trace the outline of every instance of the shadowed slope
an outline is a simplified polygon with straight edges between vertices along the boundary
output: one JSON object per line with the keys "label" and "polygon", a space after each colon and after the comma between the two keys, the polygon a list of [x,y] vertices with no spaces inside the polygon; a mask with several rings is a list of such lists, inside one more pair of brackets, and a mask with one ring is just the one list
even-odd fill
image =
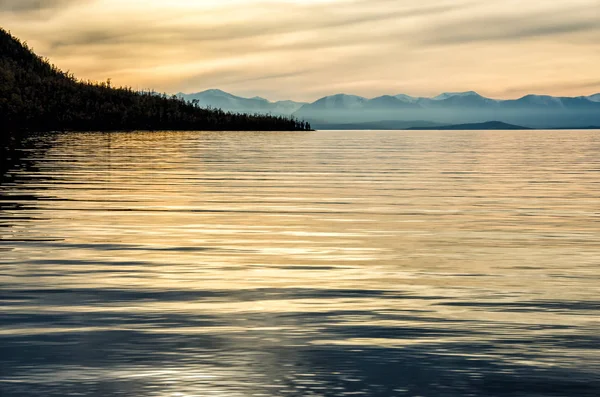
{"label": "shadowed slope", "polygon": [[262,115],[246,115],[230,113],[217,109],[202,109],[195,103],[190,103],[175,97],[169,97],[152,92],[142,93],[134,91],[130,88],[112,88],[109,79],[106,83],[81,82],[68,72],[64,72],[37,55],[23,43],[9,33],[0,28],[0,121],[0,131],[44,131],[63,130],[100,131],[123,130],[299,130],[311,129],[309,124],[286,117],[277,117]]}

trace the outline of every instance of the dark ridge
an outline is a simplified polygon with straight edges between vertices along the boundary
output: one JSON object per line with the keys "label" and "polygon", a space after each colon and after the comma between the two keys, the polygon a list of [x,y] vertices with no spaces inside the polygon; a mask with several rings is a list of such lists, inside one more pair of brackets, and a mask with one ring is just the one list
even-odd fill
{"label": "dark ridge", "polygon": [[401,130],[409,128],[418,127],[422,128],[435,129],[439,126],[444,126],[445,124],[421,120],[412,121],[390,120],[385,120],[381,121],[348,123],[326,123],[313,121],[312,124],[315,129],[324,130]]}
{"label": "dark ridge", "polygon": [[413,127],[407,129],[411,130],[530,130],[531,128],[506,123],[498,121],[488,121],[490,122],[478,123],[461,124],[431,127]]}
{"label": "dark ridge", "polygon": [[589,125],[591,126],[573,127],[567,127],[569,126],[552,128],[549,129],[562,130],[600,130],[600,125]]}
{"label": "dark ridge", "polygon": [[25,44],[0,27],[0,132],[90,131],[165,130],[215,130],[286,131],[311,130],[310,124],[291,117],[240,114],[225,112],[219,109],[201,108],[196,101],[187,102],[174,96],[152,92],[137,92],[128,87],[113,88],[109,80],[101,83],[79,80],[70,73],[62,71],[45,59],[36,54]]}

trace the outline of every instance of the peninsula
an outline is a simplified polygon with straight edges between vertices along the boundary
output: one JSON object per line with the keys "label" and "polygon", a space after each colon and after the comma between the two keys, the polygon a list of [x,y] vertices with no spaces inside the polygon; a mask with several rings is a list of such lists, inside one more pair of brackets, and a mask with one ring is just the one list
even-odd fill
{"label": "peninsula", "polygon": [[215,109],[201,108],[197,101],[192,102],[173,96],[151,92],[139,92],[127,87],[112,88],[110,79],[101,83],[80,80],[70,73],[63,71],[35,53],[25,44],[0,27],[0,133],[14,132],[73,131],[171,130],[215,130],[288,131],[311,130],[310,124],[290,116],[279,116],[252,114],[241,114]]}

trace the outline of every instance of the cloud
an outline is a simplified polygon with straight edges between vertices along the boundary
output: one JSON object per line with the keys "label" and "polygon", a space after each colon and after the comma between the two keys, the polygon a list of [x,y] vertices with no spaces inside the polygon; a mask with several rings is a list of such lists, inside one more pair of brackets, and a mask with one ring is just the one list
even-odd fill
{"label": "cloud", "polygon": [[[176,92],[218,87],[238,92],[274,93],[278,98],[311,99],[340,90],[367,96],[399,92],[428,96],[442,91],[474,89],[484,94],[514,93],[530,84],[552,90],[552,82],[556,81],[554,95],[574,91],[565,85],[596,80],[596,65],[600,63],[600,25],[596,0],[556,0],[549,2],[466,0],[267,0],[169,0],[56,0],[52,1],[0,0],[3,24],[63,69],[69,69],[81,78],[101,80],[111,77],[115,83]],[[46,13],[33,12],[41,7]]]}
{"label": "cloud", "polygon": [[[275,5],[273,10],[265,15],[256,14],[257,20],[251,21],[247,19],[230,20],[225,16],[221,22],[206,22],[202,24],[181,22],[174,23],[169,19],[160,20],[157,15],[139,16],[125,21],[107,24],[103,20],[99,23],[90,20],[83,26],[76,26],[76,32],[68,29],[54,32],[50,37],[52,49],[58,50],[68,47],[121,44],[141,45],[139,44],[176,45],[195,43],[231,41],[265,37],[270,38],[288,34],[312,33],[314,37],[319,36],[320,42],[328,41],[337,42],[355,42],[363,37],[370,37],[373,33],[356,31],[344,37],[336,34],[335,30],[352,29],[360,29],[363,25],[392,23],[405,18],[422,17],[431,17],[464,8],[465,4],[443,4],[395,9],[383,9],[375,7],[367,7],[366,2],[360,0],[361,8],[342,11],[330,9],[321,4],[305,6]],[[379,1],[385,5],[388,1]],[[272,18],[275,13],[278,18]]]}
{"label": "cloud", "polygon": [[586,96],[590,94],[594,94],[600,90],[600,80],[596,79],[590,79],[592,80],[578,81],[569,80],[567,81],[556,81],[548,82],[545,84],[527,84],[511,87],[504,90],[503,94],[511,96],[517,95],[524,92],[538,94],[560,90],[564,90],[572,93],[572,95],[582,95]]}
{"label": "cloud", "polygon": [[598,18],[597,11],[588,7],[582,7],[577,9],[557,10],[555,12],[529,13],[518,15],[481,15],[476,17],[464,18],[447,23],[440,24],[424,29],[421,42],[427,44],[456,44],[495,41],[515,42],[519,40],[549,36],[563,36],[575,33],[587,33],[595,35],[600,39],[600,18]]}
{"label": "cloud", "polygon": [[81,0],[0,0],[0,12],[12,12],[16,13],[38,11],[51,9],[55,9],[81,3]]}

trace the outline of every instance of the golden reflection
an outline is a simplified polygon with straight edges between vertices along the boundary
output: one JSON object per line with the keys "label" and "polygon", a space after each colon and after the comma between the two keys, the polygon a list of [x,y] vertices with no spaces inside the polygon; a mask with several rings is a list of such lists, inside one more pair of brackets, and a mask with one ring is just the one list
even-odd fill
{"label": "golden reflection", "polygon": [[[583,382],[590,379],[585,369],[599,366],[594,337],[598,334],[598,314],[600,239],[596,204],[599,132],[544,131],[530,132],[320,132],[305,134],[182,132],[111,134],[57,134],[42,138],[55,140],[42,155],[34,149],[23,153],[34,169],[19,166],[14,170],[18,183],[0,185],[4,204],[0,211],[2,231],[0,270],[2,318],[0,334],[11,364],[0,379],[16,397],[28,381],[39,393],[120,382],[144,395],[341,395],[361,392],[376,396],[393,395],[394,390],[424,390],[433,395],[451,386],[444,380],[501,379],[504,385],[514,384],[514,373],[542,379],[565,391],[564,373],[546,372],[566,367]],[[441,385],[419,384],[413,370],[441,379]],[[379,378],[390,367],[396,375]],[[527,386],[536,393],[539,382]]]}

